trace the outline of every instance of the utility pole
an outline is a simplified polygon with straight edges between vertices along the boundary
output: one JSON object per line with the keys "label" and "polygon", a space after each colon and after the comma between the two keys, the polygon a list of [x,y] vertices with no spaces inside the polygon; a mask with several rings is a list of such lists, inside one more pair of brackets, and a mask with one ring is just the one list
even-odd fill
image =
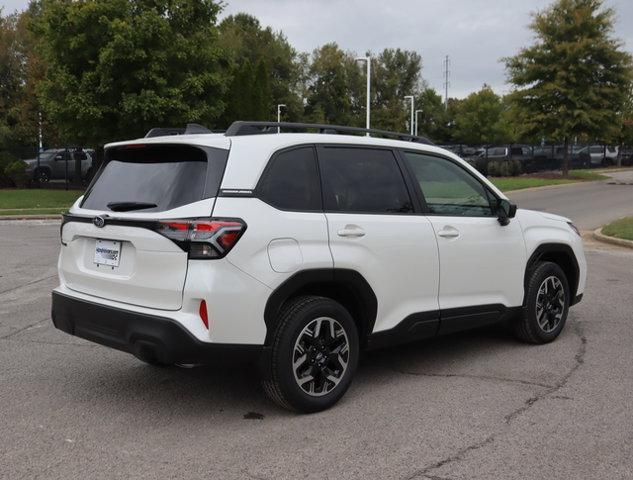
{"label": "utility pole", "polygon": [[424,110],[417,109],[419,110],[415,110],[415,136],[418,136],[418,132],[419,120],[418,114],[422,112]]}
{"label": "utility pole", "polygon": [[445,95],[445,109],[449,108],[448,107],[448,89],[450,85],[450,60],[449,55],[445,55],[444,65],[445,69],[444,74],[445,79],[444,83]]}
{"label": "utility pole", "polygon": [[[366,129],[370,130],[370,106],[371,98],[370,94],[371,88],[371,59],[370,55],[365,57],[359,57],[354,60],[359,61],[366,61]],[[371,136],[368,131],[365,136]]]}
{"label": "utility pole", "polygon": [[[282,106],[284,108],[287,106],[284,104],[277,104],[277,123],[280,123],[281,121],[281,110]],[[280,133],[280,128],[278,125],[277,129],[277,133]]]}
{"label": "utility pole", "polygon": [[414,108],[415,110],[414,101],[414,96],[412,95],[408,95],[403,98],[406,100],[410,100],[411,104],[410,113],[410,135],[412,135],[413,137],[414,131]]}

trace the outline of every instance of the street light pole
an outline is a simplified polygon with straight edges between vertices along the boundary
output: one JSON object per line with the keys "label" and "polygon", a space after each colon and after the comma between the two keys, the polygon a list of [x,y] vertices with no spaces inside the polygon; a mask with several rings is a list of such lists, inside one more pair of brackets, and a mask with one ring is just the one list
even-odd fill
{"label": "street light pole", "polygon": [[[281,110],[282,106],[284,108],[287,106],[284,104],[277,104],[277,123],[280,123],[281,121]],[[280,128],[278,125],[277,129],[277,133],[280,133]]]}
{"label": "street light pole", "polygon": [[407,101],[407,99],[411,101],[410,118],[410,135],[414,135],[414,108],[415,110],[414,103],[414,96],[410,95],[408,95],[403,98]]}
{"label": "street light pole", "polygon": [[[370,94],[371,88],[371,59],[370,55],[365,57],[359,57],[355,59],[358,61],[366,61],[366,129],[370,129],[370,104],[371,98]],[[367,131],[366,136],[371,135]]]}
{"label": "street light pole", "polygon": [[418,110],[415,110],[415,136],[418,136],[418,132],[419,120],[418,114],[422,112],[424,110]]}

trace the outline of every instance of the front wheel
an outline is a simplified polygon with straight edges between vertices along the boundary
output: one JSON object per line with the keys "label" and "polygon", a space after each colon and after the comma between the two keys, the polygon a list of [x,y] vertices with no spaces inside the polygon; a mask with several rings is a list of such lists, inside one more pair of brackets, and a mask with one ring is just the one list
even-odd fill
{"label": "front wheel", "polygon": [[305,412],[314,412],[324,410],[335,404],[344,394],[350,385],[357,366],[359,355],[359,342],[357,328],[349,312],[340,304],[328,298],[313,296],[302,296],[289,301],[280,312],[276,334],[273,343],[269,367],[265,378],[262,383],[266,393],[275,403],[289,410]]}
{"label": "front wheel", "polygon": [[562,269],[556,264],[552,262],[541,262],[532,269],[528,278],[526,292],[526,302],[521,313],[515,320],[514,329],[517,337],[526,342],[539,344],[551,342],[558,337],[564,327],[568,313],[570,300],[570,290],[567,278]]}

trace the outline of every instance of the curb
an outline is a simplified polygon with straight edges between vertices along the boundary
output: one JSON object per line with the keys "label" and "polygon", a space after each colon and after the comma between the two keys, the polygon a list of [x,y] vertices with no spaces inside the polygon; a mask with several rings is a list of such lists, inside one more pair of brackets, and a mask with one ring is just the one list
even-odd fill
{"label": "curb", "polygon": [[14,215],[0,216],[0,222],[5,221],[19,221],[24,220],[22,221],[33,220],[61,220],[61,213],[56,215]]}
{"label": "curb", "polygon": [[593,180],[589,181],[579,180],[580,181],[566,183],[562,184],[552,185],[547,185],[532,187],[515,189],[501,192],[505,195],[511,195],[517,193],[523,192],[527,192],[560,188],[566,187],[577,186],[580,184],[584,185],[598,183],[602,182],[606,182],[608,180]]}
{"label": "curb", "polygon": [[629,240],[621,239],[614,237],[609,236],[602,234],[602,227],[601,227],[593,231],[593,235],[594,239],[598,240],[598,241],[614,245],[616,245],[628,248],[633,249],[633,241]]}

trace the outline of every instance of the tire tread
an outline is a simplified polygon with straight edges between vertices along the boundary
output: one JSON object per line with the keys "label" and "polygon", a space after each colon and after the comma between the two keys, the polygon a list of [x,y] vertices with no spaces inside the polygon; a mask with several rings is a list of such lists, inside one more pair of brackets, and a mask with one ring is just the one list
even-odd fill
{"label": "tire tread", "polygon": [[262,380],[262,385],[265,393],[274,403],[283,408],[292,411],[297,411],[286,398],[281,388],[279,379],[277,375],[278,370],[277,366],[278,356],[278,351],[281,345],[280,339],[296,313],[309,305],[326,299],[325,297],[305,295],[296,297],[285,304],[280,311],[279,321],[272,344],[270,376]]}

